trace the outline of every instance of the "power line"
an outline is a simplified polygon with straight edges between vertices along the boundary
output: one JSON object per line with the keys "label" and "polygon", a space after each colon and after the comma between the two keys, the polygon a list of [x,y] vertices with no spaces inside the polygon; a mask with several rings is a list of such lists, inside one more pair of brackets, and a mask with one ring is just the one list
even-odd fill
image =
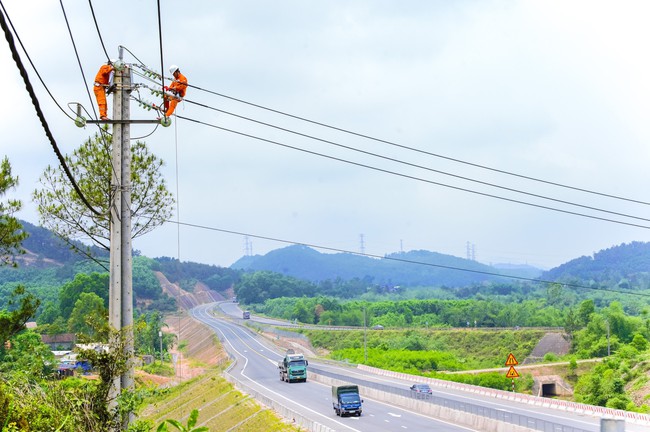
{"label": "power line", "polygon": [[480,184],[486,186],[492,187],[533,197],[582,208],[634,219],[650,222],[650,219],[599,208],[533,193],[472,178],[460,175],[405,161],[364,150],[317,137],[312,135],[303,133],[237,114],[194,101],[184,99],[185,102],[238,118],[258,124],[328,144],[356,152],[386,160],[444,175],[463,180]]}
{"label": "power line", "polygon": [[295,119],[362,138],[386,144],[407,150],[450,161],[494,172],[554,186],[586,193],[629,202],[645,205],[650,205],[650,202],[600,192],[573,186],[516,173],[487,166],[435,153],[367,135],[313,120],[303,117],[278,110],[213,91],[192,84],[188,84],[189,87],[227,99]]}
{"label": "power line", "polygon": [[282,143],[272,140],[237,131],[183,116],[177,115],[177,118],[200,124],[220,130],[254,139],[287,148],[353,165],[410,179],[465,192],[506,201],[530,206],[572,215],[619,224],[646,229],[650,229],[650,226],[643,225],[622,221],[576,212],[528,202],[473,190],[421,178],[369,165],[340,158]]}
{"label": "power line", "polygon": [[93,19],[102,48],[105,54],[108,61],[110,61],[110,58],[106,49],[98,24],[94,11],[93,5],[92,4],[92,0],[89,0],[89,4]]}
{"label": "power line", "polygon": [[[84,89],[86,90],[93,112],[93,117],[98,118],[93,102],[93,97],[91,96],[83,68],[76,45],[62,0],[60,0],[60,4],[74,51],[82,77]],[[106,139],[106,131],[98,123],[97,126],[100,132],[100,136],[104,144],[104,149],[108,152],[109,145]],[[99,27],[96,25],[102,46],[108,59],[108,55],[104,46],[103,41],[99,32]],[[90,3],[92,13],[94,19],[94,11],[92,7],[92,3]],[[112,158],[109,158],[111,165],[113,164]],[[113,174],[116,171],[113,165]]]}
{"label": "power line", "polygon": [[81,73],[83,79],[84,87],[86,91],[90,101],[91,105],[93,108],[93,112],[96,114],[94,110],[93,99],[90,93],[90,91],[87,85],[87,81],[83,69],[74,38],[71,30],[67,16],[62,0],[60,0],[61,9],[64,17],[71,41],[73,46],[76,57]]}
{"label": "power line", "polygon": [[[459,175],[408,162],[352,147],[328,140],[275,125],[237,114],[194,101],[183,99],[188,103],[212,110],[238,118],[282,131],[336,146],[360,153],[402,164],[455,178],[505,190],[555,202],[623,217],[645,221],[650,221],[650,219],[582,204],[529,192]],[[153,82],[156,81],[145,75],[137,73],[136,74]]]}
{"label": "power line", "polygon": [[[642,217],[577,203],[521,190],[451,173],[412,163],[345,145],[308,134],[299,132],[248,117],[237,114],[201,103],[190,100],[184,99],[188,103],[258,124],[307,138],[322,142],[342,148],[390,161],[421,169],[467,181],[512,192],[517,193],[568,205],[618,216],[650,222],[650,219]],[[140,76],[153,82],[156,82],[146,75],[138,74]]]}
{"label": "power line", "polygon": [[[43,128],[65,172],[73,187],[86,207],[100,217],[101,213],[94,209],[82,192],[73,177],[63,157],[49,128],[48,124],[40,107],[40,104],[31,84],[27,73],[16,49],[13,37],[7,25],[4,13],[0,13],[0,25],[3,30],[14,60],[20,72],[22,78]],[[4,6],[0,0],[0,4],[4,12]]]}
{"label": "power line", "polygon": [[[489,186],[564,204],[638,220],[650,221],[650,219],[577,203],[532,193],[454,174],[412,163],[366,151],[292,130],[236,114],[204,104],[188,100],[186,102],[262,125],[326,143],[350,150],[433,172]],[[423,179],[373,167],[322,154],[283,144],[273,141],[228,129],[182,116],[177,117],[200,123],[223,130],[280,145],[297,150],[353,164],[364,167],[419,180],[442,186],[504,200],[585,217],[644,228],[650,228],[647,226],[609,219],[555,208],[480,192]],[[145,70],[151,72],[145,65],[139,65]],[[148,76],[138,74],[152,81]]]}
{"label": "power line", "polygon": [[605,289],[572,283],[568,283],[510,275],[506,275],[494,272],[470,269],[452,266],[424,262],[394,257],[384,256],[362,252],[353,251],[314,244],[299,242],[283,239],[223,229],[184,222],[167,220],[164,222],[169,222],[188,227],[231,234],[240,236],[244,236],[283,243],[298,245],[335,252],[346,253],[372,258],[376,258],[399,262],[426,266],[445,269],[505,278],[531,282],[550,284],[560,284],[567,287],[592,290],[601,292],[616,293],[628,295],[634,295],[642,297],[650,297],[650,294],[613,289]]}
{"label": "power line", "polygon": [[[157,13],[158,19],[159,41],[160,51],[161,71],[164,71],[163,48],[163,41],[162,26],[161,13],[160,0],[157,0]],[[161,72],[161,88],[164,90],[165,85],[164,80],[164,73]],[[164,94],[163,96],[163,102],[164,100]]]}
{"label": "power line", "polygon": [[[554,186],[591,194],[624,201],[645,205],[650,205],[649,202],[591,190],[520,174],[483,165],[411,147],[357,132],[316,121],[303,117],[278,110],[244,100],[207,89],[188,83],[188,87],[234,101],[288,117],[337,131],[404,149],[458,163],[507,175]],[[140,64],[138,66],[149,72],[154,73],[151,69],[147,68],[145,64],[129,51]]]}
{"label": "power line", "polygon": [[55,104],[71,121],[75,119],[67,113],[59,103],[53,95],[44,81],[34,64],[26,49],[13,24],[3,4],[0,1],[0,5],[13,32],[34,71],[48,94]]}

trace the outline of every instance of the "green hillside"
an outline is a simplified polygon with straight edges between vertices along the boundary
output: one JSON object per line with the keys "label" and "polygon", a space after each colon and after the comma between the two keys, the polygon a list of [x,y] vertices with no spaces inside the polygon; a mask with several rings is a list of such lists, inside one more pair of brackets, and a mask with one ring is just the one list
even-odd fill
{"label": "green hillside", "polygon": [[346,253],[326,254],[303,245],[294,245],[272,251],[263,256],[245,257],[233,264],[231,268],[249,271],[270,271],[316,283],[326,280],[349,280],[357,278],[373,284],[391,286],[446,286],[457,287],[488,282],[505,281],[499,274],[520,276],[523,272],[532,277],[539,276],[542,270],[531,271],[531,268],[502,270],[473,261],[453,256],[422,250],[389,254],[380,259]]}

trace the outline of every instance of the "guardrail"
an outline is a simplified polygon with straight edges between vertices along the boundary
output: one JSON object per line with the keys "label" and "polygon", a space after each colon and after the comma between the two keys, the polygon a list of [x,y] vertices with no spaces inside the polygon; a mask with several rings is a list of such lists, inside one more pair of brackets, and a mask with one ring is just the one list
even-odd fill
{"label": "guardrail", "polygon": [[[509,431],[524,431],[537,430],[547,432],[594,432],[590,430],[565,425],[522,414],[516,414],[508,411],[455,400],[432,395],[425,395],[406,389],[359,379],[322,370],[311,367],[312,380],[316,374],[335,380],[360,385],[360,392],[365,396],[418,412],[425,415],[478,429],[484,431],[494,431],[503,430],[502,423],[507,423]],[[318,380],[324,383],[330,384],[322,380]]]}
{"label": "guardrail", "polygon": [[384,370],[364,365],[357,365],[359,369],[383,376],[387,376],[408,381],[427,383],[432,386],[440,388],[449,388],[488,396],[498,399],[502,399],[525,403],[536,406],[540,406],[589,415],[602,418],[609,417],[616,419],[623,419],[632,423],[643,425],[650,426],[650,415],[639,413],[573,402],[535,396],[525,394],[493,389],[466,384],[412,375]]}

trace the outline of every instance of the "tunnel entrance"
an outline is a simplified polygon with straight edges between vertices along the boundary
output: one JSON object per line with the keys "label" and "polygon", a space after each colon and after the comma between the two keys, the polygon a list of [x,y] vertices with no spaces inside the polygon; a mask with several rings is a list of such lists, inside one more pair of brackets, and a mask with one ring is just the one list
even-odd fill
{"label": "tunnel entrance", "polygon": [[542,392],[541,396],[544,397],[556,396],[558,395],[555,383],[546,383],[542,384]]}
{"label": "tunnel entrance", "polygon": [[571,396],[573,394],[573,390],[570,385],[563,380],[560,376],[554,375],[548,376],[540,376],[534,377],[534,382],[532,392],[535,395],[545,397]]}

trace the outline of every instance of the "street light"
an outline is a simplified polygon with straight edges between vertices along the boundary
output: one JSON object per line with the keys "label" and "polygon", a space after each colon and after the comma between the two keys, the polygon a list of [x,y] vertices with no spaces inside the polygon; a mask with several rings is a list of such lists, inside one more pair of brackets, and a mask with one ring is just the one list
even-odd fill
{"label": "street light", "polygon": [[368,346],[367,342],[366,331],[368,330],[368,326],[366,323],[366,309],[364,305],[363,312],[363,355],[364,361],[367,365],[368,361]]}
{"label": "street light", "polygon": [[609,321],[607,318],[606,322],[607,326],[607,355],[609,358],[610,354],[610,328]]}

